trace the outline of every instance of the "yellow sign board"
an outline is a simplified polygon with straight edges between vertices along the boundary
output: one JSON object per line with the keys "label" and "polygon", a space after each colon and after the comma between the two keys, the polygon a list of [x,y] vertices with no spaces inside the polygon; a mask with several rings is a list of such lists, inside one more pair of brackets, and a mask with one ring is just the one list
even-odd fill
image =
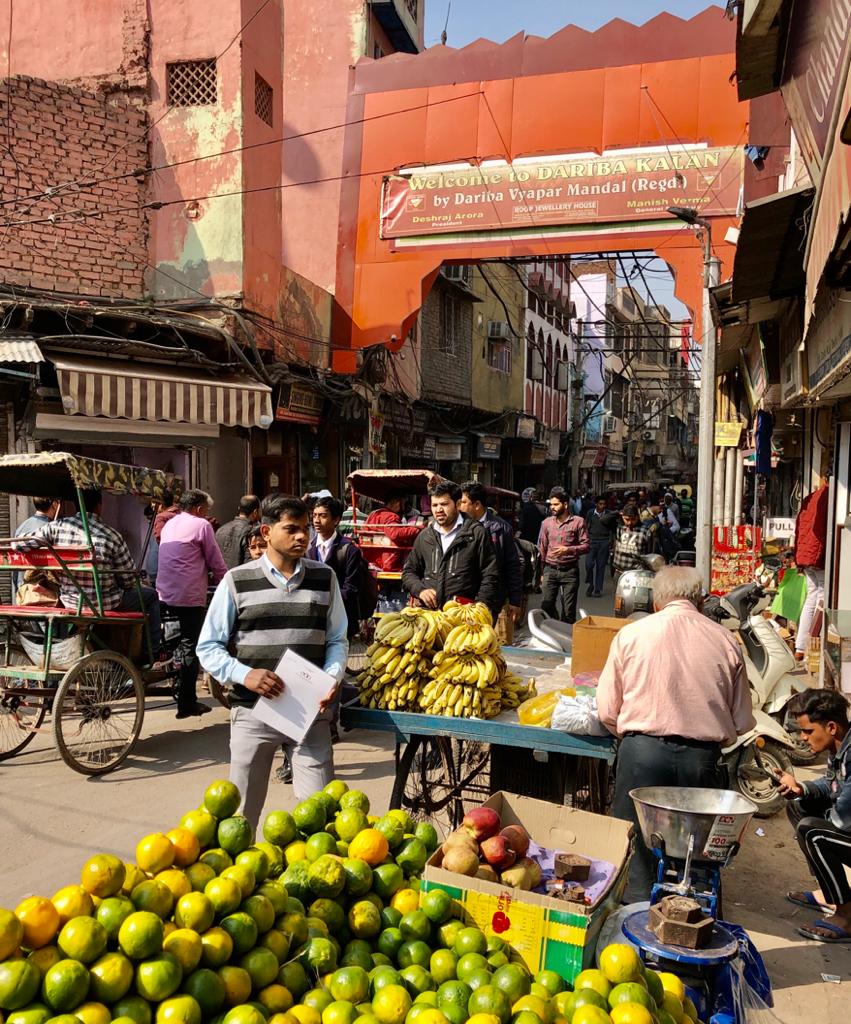
{"label": "yellow sign board", "polygon": [[715,421],[715,445],[723,447],[737,447],[741,436],[742,426],[741,422],[733,421],[734,422]]}

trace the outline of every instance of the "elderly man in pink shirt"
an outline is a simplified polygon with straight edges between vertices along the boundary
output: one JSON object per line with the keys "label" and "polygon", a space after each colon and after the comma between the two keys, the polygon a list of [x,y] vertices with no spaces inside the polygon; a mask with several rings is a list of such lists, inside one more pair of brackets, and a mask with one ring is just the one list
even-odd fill
{"label": "elderly man in pink shirt", "polygon": [[197,700],[196,686],[199,668],[196,647],[206,612],[208,586],[217,585],[228,571],[215,538],[213,529],[206,517],[213,502],[209,494],[199,490],[189,490],[182,495],[179,502],[181,511],[165,523],[160,536],[158,572],[156,582],[160,600],[176,613],[180,623],[181,639],[176,657],[181,665],[177,699],[177,719],[203,715],[212,709]]}
{"label": "elderly man in pink shirt", "polygon": [[[755,725],[746,668],[737,641],[731,633],[701,614],[702,592],[701,578],[695,569],[668,567],[656,574],[653,586],[656,614],[622,628],[615,637],[598,684],[597,695],[599,718],[609,731],[620,738],[613,809],[614,816],[638,823],[630,791],[636,787],[665,786],[723,788],[726,784],[721,750]],[[647,901],[654,878],[653,856],[637,835],[625,900],[629,902]]]}

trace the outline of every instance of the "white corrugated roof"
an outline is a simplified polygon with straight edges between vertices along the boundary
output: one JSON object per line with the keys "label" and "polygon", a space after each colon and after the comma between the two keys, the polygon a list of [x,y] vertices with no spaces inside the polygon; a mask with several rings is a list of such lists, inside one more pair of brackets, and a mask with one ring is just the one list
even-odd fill
{"label": "white corrugated roof", "polygon": [[43,355],[36,341],[30,337],[11,337],[0,334],[0,363],[39,363],[44,361]]}

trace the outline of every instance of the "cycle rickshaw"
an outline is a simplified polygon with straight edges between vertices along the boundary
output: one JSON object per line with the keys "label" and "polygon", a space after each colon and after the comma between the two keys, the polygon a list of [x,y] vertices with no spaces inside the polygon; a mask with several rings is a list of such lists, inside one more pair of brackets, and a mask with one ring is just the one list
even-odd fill
{"label": "cycle rickshaw", "polygon": [[[85,546],[57,547],[42,538],[37,546],[22,550],[19,545],[34,538],[0,539],[0,570],[21,574],[34,568],[71,581],[77,593],[76,606],[0,604],[0,761],[20,753],[38,734],[49,712],[53,740],[65,764],[84,775],[102,775],[115,769],[131,752],[140,734],[148,697],[173,697],[177,667],[147,678],[133,659],[148,648],[148,624],[145,612],[106,610],[103,599],[103,580],[112,570],[97,563],[82,491],[96,489],[116,495],[132,495],[148,501],[161,498],[165,489],[180,489],[180,482],[161,471],[88,458],[60,451],[0,456],[0,492],[38,497],[52,497],[76,500],[87,541]],[[89,589],[80,586],[83,577]]]}

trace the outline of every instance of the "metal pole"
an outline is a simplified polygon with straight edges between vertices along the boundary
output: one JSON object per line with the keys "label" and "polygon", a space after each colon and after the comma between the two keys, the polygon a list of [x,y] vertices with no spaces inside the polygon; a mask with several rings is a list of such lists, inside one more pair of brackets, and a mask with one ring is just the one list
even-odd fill
{"label": "metal pole", "polygon": [[743,507],[744,483],[744,457],[741,451],[737,449],[736,454],[735,502],[734,503],[734,525],[740,525],[744,522]]}
{"label": "metal pole", "polygon": [[706,586],[711,584],[712,506],[715,406],[716,332],[710,305],[710,290],[720,282],[720,261],[711,254],[711,234],[708,224],[704,229],[704,285],[702,323],[703,337],[701,347],[701,384],[699,409],[698,466],[696,508],[696,566]]}
{"label": "metal pole", "polygon": [[737,449],[727,448],[724,455],[726,459],[724,485],[724,506],[723,525],[730,526],[735,525],[734,512],[734,495]]}

